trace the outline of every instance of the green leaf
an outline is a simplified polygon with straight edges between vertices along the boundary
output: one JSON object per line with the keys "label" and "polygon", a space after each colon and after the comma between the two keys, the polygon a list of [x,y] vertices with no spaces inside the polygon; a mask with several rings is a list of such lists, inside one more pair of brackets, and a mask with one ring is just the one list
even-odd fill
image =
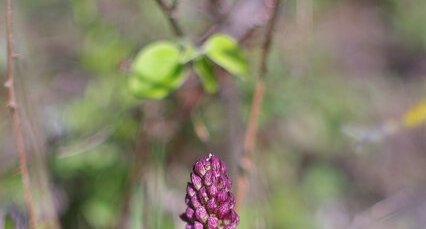
{"label": "green leaf", "polygon": [[200,78],[202,82],[202,84],[205,90],[210,93],[215,93],[218,89],[218,84],[214,76],[214,71],[212,63],[207,59],[207,58],[203,57],[202,58],[196,59],[193,64],[194,70],[196,73]]}
{"label": "green leaf", "polygon": [[175,89],[181,85],[185,77],[183,65],[181,61],[182,59],[181,54],[177,46],[173,43],[164,41],[160,41],[149,45],[142,50],[140,52],[135,59],[132,66],[132,74],[129,80],[129,90],[136,96],[140,98],[162,99]]}
{"label": "green leaf", "polygon": [[129,89],[132,94],[137,97],[141,98],[162,99],[168,95],[170,90],[172,90],[167,87],[163,86],[157,86],[153,85],[148,82],[141,79],[136,76],[131,76],[129,80]]}
{"label": "green leaf", "polygon": [[130,228],[134,229],[138,229],[143,228],[143,219],[144,211],[143,213],[144,207],[144,192],[143,187],[141,183],[137,184],[133,191],[130,203],[130,211],[129,215],[130,219]]}
{"label": "green leaf", "polygon": [[6,215],[4,219],[4,224],[3,228],[6,229],[12,229],[16,228],[16,224],[10,215]]}
{"label": "green leaf", "polygon": [[90,225],[95,228],[107,228],[110,226],[115,224],[116,216],[115,218],[116,211],[115,213],[116,209],[115,206],[111,202],[98,198],[94,197],[86,202],[84,206],[82,212],[85,217],[85,218]]}
{"label": "green leaf", "polygon": [[315,201],[322,201],[340,197],[343,195],[346,181],[345,178],[338,169],[330,165],[324,164],[317,164],[319,165],[314,165],[307,170],[303,182],[303,187],[306,191],[308,196],[314,198]]}
{"label": "green leaf", "polygon": [[223,34],[216,34],[209,38],[204,45],[204,50],[207,56],[214,62],[232,74],[241,77],[248,75],[249,67],[246,59],[243,52],[239,46],[237,41],[233,38],[227,35]]}
{"label": "green leaf", "polygon": [[117,67],[123,58],[127,57],[133,45],[129,42],[127,42],[123,39],[115,28],[105,25],[97,25],[91,27],[87,33],[84,40],[80,55],[80,61],[85,68],[93,72],[103,76],[113,73],[117,74]]}
{"label": "green leaf", "polygon": [[80,25],[89,25],[94,22],[94,21],[98,15],[98,10],[96,1],[86,0],[73,0],[71,1],[74,20]]}
{"label": "green leaf", "polygon": [[179,43],[182,51],[181,52],[181,57],[182,63],[187,63],[195,59],[198,54],[196,49],[191,42],[186,41],[182,41]]}

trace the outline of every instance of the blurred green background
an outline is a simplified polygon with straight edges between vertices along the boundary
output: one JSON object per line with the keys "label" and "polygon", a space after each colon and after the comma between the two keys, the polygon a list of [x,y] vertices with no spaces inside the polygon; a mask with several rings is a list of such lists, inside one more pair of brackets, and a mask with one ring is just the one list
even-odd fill
{"label": "blurred green background", "polygon": [[[180,88],[164,99],[156,101],[136,99],[127,91],[128,67],[140,49],[152,42],[165,39],[176,40],[166,18],[154,0],[72,0],[66,1],[44,0],[20,1],[14,0],[15,40],[18,55],[16,81],[30,168],[32,186],[39,228],[83,229],[88,228],[185,228],[178,216],[185,208],[184,197],[192,162],[202,155],[213,152],[226,161],[235,178],[254,87],[265,23],[265,2],[261,0],[178,0],[176,18],[182,26],[187,40],[199,43],[210,26],[215,25],[214,30],[243,40],[241,44],[250,64],[251,74],[244,81],[219,71],[215,73],[220,86],[218,93],[211,94],[204,92],[197,77],[190,76]],[[266,94],[259,122],[259,129],[247,197],[240,209],[241,222],[239,228],[295,229],[388,228],[426,228],[426,152],[425,105],[417,105],[426,98],[426,0],[286,0],[281,4],[268,63],[269,71],[266,78]],[[27,228],[27,223],[20,173],[10,116],[7,110],[7,92],[4,87],[0,92],[0,162],[0,228]],[[5,27],[2,12],[0,23],[0,81],[6,80]],[[412,125],[405,124],[410,117],[415,120]],[[2,0],[0,12],[5,8]]]}

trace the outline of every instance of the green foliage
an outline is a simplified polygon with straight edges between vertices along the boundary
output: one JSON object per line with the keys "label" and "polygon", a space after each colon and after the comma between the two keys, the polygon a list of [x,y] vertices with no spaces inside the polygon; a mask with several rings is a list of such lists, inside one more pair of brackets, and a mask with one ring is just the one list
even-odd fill
{"label": "green foliage", "polygon": [[303,195],[295,189],[289,189],[283,188],[275,193],[271,200],[271,206],[270,211],[268,215],[272,221],[272,228],[280,228],[309,229],[314,228],[314,222],[315,221],[311,220],[312,215],[303,200]]}
{"label": "green foliage", "polygon": [[132,229],[136,229],[143,228],[143,207],[144,203],[143,199],[144,195],[143,188],[142,184],[137,184],[133,191],[130,203],[130,228]]}
{"label": "green foliage", "polygon": [[[55,157],[52,164],[53,168],[58,179],[65,183],[66,188],[68,184],[70,188],[67,192],[75,201],[64,217],[68,221],[64,221],[65,228],[76,228],[80,220],[86,222],[92,228],[108,228],[112,225],[116,224],[117,216],[120,210],[119,205],[122,199],[122,194],[128,183],[129,176],[128,165],[116,145],[112,143],[98,146],[84,152],[77,152],[68,154],[61,157]],[[72,187],[78,185],[79,189],[72,189]]]}
{"label": "green foliage", "polygon": [[7,199],[16,203],[23,203],[23,194],[22,179],[21,175],[16,173],[6,174],[5,178],[1,179],[0,180],[0,200]]}
{"label": "green foliage", "polygon": [[139,52],[132,66],[132,75],[129,81],[129,89],[136,97],[143,98],[161,99],[168,95],[173,90],[180,86],[185,77],[181,54],[178,46],[173,43],[165,41],[160,41],[149,45]]}
{"label": "green foliage", "polygon": [[83,207],[83,213],[91,226],[95,228],[106,228],[110,226],[110,225],[114,225],[114,221],[117,219],[113,206],[111,206],[111,203],[98,198],[94,198],[86,203]]}
{"label": "green foliage", "polygon": [[218,89],[218,84],[214,75],[214,63],[220,66],[232,74],[242,78],[247,75],[249,70],[247,61],[236,40],[224,34],[216,34],[206,41],[201,50],[196,50],[192,44],[187,42],[183,42],[175,43],[167,41],[157,41],[147,46],[139,52],[134,61],[132,67],[132,72],[128,82],[130,92],[138,98],[161,99],[165,97],[180,86],[185,78],[185,67],[186,63],[193,63],[194,70],[200,78],[204,88],[208,93],[215,93]]}
{"label": "green foliage", "polygon": [[88,69],[94,72],[102,74],[102,75],[117,71],[120,61],[124,59],[128,54],[131,47],[128,43],[121,39],[118,33],[112,27],[105,25],[101,24],[93,27],[89,30],[85,38],[81,52],[81,60],[83,65]]}
{"label": "green foliage", "polygon": [[190,62],[195,59],[200,55],[198,50],[194,46],[191,42],[184,40],[179,42],[178,41],[179,48],[180,46],[182,62],[185,63],[186,63]]}
{"label": "green foliage", "polygon": [[103,144],[91,150],[79,152],[80,151],[73,152],[69,152],[68,154],[61,157],[57,157],[55,162],[56,170],[58,175],[65,178],[70,177],[77,175],[80,171],[95,171],[113,166],[119,158],[118,151],[113,145]]}
{"label": "green foliage", "polygon": [[2,228],[7,229],[15,229],[16,227],[16,225],[13,219],[8,215],[7,214],[4,220],[4,227]]}
{"label": "green foliage", "polygon": [[426,19],[425,9],[426,5],[426,1],[420,0],[415,0],[408,3],[394,0],[396,7],[394,19],[394,24],[399,32],[401,33],[402,37],[408,41],[407,44],[414,46],[419,46],[426,49],[426,27],[424,26],[424,22]]}
{"label": "green foliage", "polygon": [[207,58],[203,57],[200,58],[195,60],[194,63],[194,70],[200,78],[204,88],[207,92],[212,93],[216,92],[218,89],[218,84],[214,76],[214,68],[212,64]]}
{"label": "green foliage", "polygon": [[97,16],[97,8],[96,1],[90,0],[72,0],[72,5],[74,20],[76,22],[80,25],[84,26],[89,24],[95,21]]}
{"label": "green foliage", "polygon": [[[136,102],[134,98],[128,93],[127,86],[124,75],[116,75],[114,78],[105,77],[90,81],[86,88],[85,93],[81,99],[74,102],[69,105],[63,110],[63,114],[67,121],[67,128],[72,129],[74,133],[81,135],[92,135],[95,130],[100,130],[106,127],[119,128],[121,123],[113,121],[117,121],[122,120],[122,116],[128,108],[133,106]],[[114,112],[107,112],[111,109],[114,109]],[[130,130],[127,134],[131,134]]]}
{"label": "green foliage", "polygon": [[305,178],[304,179],[304,188],[308,195],[316,201],[324,201],[342,196],[344,190],[345,184],[345,180],[340,171],[329,165],[323,164],[314,166],[308,170]]}
{"label": "green foliage", "polygon": [[209,38],[204,45],[204,50],[207,56],[214,62],[232,74],[238,76],[242,78],[248,74],[249,69],[247,61],[243,53],[236,40],[231,37],[227,35],[221,34],[216,34]]}

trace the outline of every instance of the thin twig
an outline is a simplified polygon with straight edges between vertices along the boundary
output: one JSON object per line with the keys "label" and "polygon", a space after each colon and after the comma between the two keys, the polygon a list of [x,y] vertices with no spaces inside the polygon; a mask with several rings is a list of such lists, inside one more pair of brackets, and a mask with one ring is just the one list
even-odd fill
{"label": "thin twig", "polygon": [[272,35],[276,23],[280,0],[269,0],[267,2],[269,10],[269,20],[266,28],[264,41],[261,48],[259,70],[251,107],[244,140],[243,151],[240,161],[240,169],[237,181],[237,202],[238,208],[242,203],[244,199],[248,183],[248,176],[252,166],[252,153],[255,147],[258,125],[258,121],[262,106],[265,90],[265,80],[267,72],[267,59],[272,41]]}
{"label": "thin twig", "polygon": [[160,7],[163,12],[167,18],[172,28],[175,35],[179,37],[183,36],[183,31],[181,27],[175,17],[175,11],[177,7],[177,0],[175,0],[169,5],[162,0],[155,0]]}
{"label": "thin twig", "polygon": [[13,125],[17,150],[19,155],[20,169],[22,175],[22,179],[24,190],[24,195],[25,203],[29,213],[30,228],[36,228],[35,213],[35,209],[32,195],[31,190],[30,178],[28,168],[25,148],[22,131],[20,118],[17,105],[14,87],[14,69],[16,54],[14,50],[13,37],[12,3],[11,0],[6,0],[6,32],[7,36],[6,40],[7,44],[7,80],[5,86],[8,90],[8,94],[9,98],[8,103],[8,107],[13,120]]}

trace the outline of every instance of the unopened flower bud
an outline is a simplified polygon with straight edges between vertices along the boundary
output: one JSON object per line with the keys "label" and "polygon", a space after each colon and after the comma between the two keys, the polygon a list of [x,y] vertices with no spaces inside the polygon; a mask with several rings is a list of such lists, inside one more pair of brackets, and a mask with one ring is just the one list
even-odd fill
{"label": "unopened flower bud", "polygon": [[235,199],[231,192],[232,183],[227,174],[226,164],[214,155],[211,154],[207,157],[201,158],[194,163],[193,170],[190,177],[191,181],[187,186],[185,201],[188,209],[180,216],[187,224],[185,229],[235,229],[239,222],[239,217],[233,208],[235,205]]}

